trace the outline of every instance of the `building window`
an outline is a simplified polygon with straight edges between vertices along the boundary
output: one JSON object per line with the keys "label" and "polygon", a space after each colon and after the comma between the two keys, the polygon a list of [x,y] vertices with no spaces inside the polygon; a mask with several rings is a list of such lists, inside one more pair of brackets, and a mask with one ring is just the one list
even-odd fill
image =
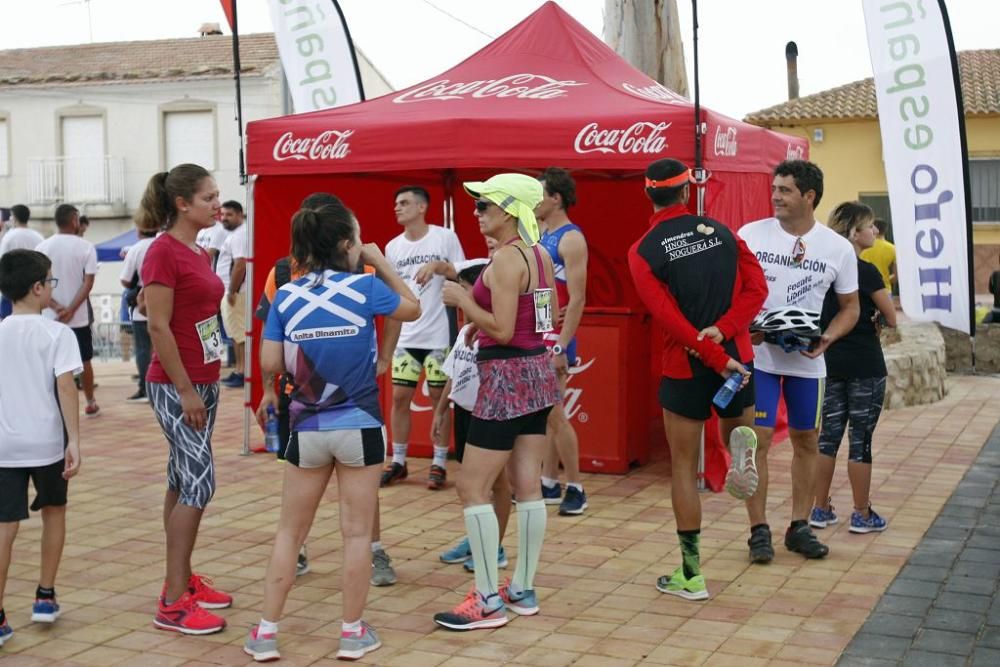
{"label": "building window", "polygon": [[10,176],[9,134],[9,122],[6,117],[0,116],[0,177],[6,176]]}
{"label": "building window", "polygon": [[972,220],[976,223],[1000,223],[1000,159],[974,159],[969,161],[972,205]]}
{"label": "building window", "polygon": [[180,164],[191,163],[199,165],[210,171],[215,170],[214,113],[210,110],[170,111],[164,113],[165,167],[168,170]]}

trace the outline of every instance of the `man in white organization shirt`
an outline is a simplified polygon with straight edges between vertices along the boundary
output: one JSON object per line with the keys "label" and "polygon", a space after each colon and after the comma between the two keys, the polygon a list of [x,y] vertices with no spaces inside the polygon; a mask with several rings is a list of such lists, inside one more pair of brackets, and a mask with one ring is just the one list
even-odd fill
{"label": "man in white organization shirt", "polygon": [[826,292],[833,288],[841,308],[814,350],[785,352],[780,346],[764,342],[760,336],[754,338],[756,405],[757,464],[759,479],[758,491],[746,501],[751,526],[750,557],[754,563],[768,563],[775,557],[766,516],[768,477],[767,456],[772,440],[779,397],[783,396],[787,407],[789,432],[793,450],[791,523],[785,534],[785,547],[808,558],[822,558],[830,551],[814,535],[807,522],[812,503],[814,472],[818,450],[818,435],[826,370],[822,354],[831,343],[853,329],[859,314],[857,262],[851,243],[816,220],[814,212],[823,194],[823,174],[816,164],[802,160],[787,160],[776,166],[771,191],[775,217],[747,224],[738,233],[754,253],[764,271],[769,291],[764,310],[793,307],[820,313]]}
{"label": "man in white organization shirt", "polygon": [[[454,263],[466,260],[459,241],[453,231],[438,225],[428,225],[425,218],[430,202],[429,193],[421,186],[404,186],[395,193],[395,216],[405,231],[387,244],[384,255],[420,300],[422,315],[417,321],[403,323],[392,366],[393,402],[391,417],[392,441],[392,459],[383,472],[381,485],[386,486],[407,477],[406,457],[411,427],[410,405],[420,379],[423,374],[434,410],[442,397],[442,390],[448,379],[441,369],[451,342],[451,327],[442,299],[442,289],[446,275],[454,276]],[[428,488],[435,490],[444,488],[448,447],[447,429],[441,429],[441,440],[434,443],[434,456],[428,478]]]}
{"label": "man in white organization shirt", "polygon": [[[30,210],[27,206],[19,204],[11,207],[12,225],[0,238],[0,256],[11,250],[18,249],[34,250],[45,238],[39,233],[27,226],[30,216]],[[0,319],[12,313],[12,303],[4,297],[0,297]]]}
{"label": "man in white organization shirt", "polygon": [[93,342],[87,305],[89,295],[92,290],[98,266],[95,245],[77,235],[79,224],[79,212],[73,205],[62,204],[55,210],[56,233],[37,246],[36,250],[48,256],[52,263],[52,275],[58,281],[53,291],[51,307],[46,309],[43,314],[66,324],[72,329],[77,339],[83,364],[81,380],[86,399],[85,416],[96,417],[100,411],[95,398],[94,376],[92,364]]}
{"label": "man in white organization shirt", "polygon": [[234,354],[234,370],[232,374],[221,381],[221,385],[232,388],[239,388],[244,386],[244,352],[246,324],[246,313],[244,289],[249,243],[242,205],[238,201],[230,200],[223,203],[221,208],[223,224],[229,233],[219,253],[216,269],[226,288],[226,292],[220,307],[226,332],[233,342]]}

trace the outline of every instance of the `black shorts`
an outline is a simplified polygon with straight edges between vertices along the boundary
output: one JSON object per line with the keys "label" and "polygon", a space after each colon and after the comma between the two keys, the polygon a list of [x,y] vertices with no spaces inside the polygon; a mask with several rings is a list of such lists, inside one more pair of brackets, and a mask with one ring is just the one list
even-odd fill
{"label": "black shorts", "polygon": [[659,390],[659,403],[664,409],[692,420],[708,420],[712,409],[722,418],[734,418],[740,416],[747,407],[753,407],[755,400],[753,364],[745,364],[751,373],[749,383],[733,397],[726,409],[720,409],[712,403],[713,398],[726,380],[720,375],[712,374],[686,379],[661,378]]}
{"label": "black shorts", "polygon": [[93,339],[91,327],[87,326],[72,329],[75,335],[77,340],[82,362],[87,362],[92,360],[93,356]]}
{"label": "black shorts", "polygon": [[33,483],[36,493],[35,499],[29,507],[34,512],[48,506],[66,506],[68,483],[62,476],[65,465],[64,459],[45,466],[18,468],[0,468],[0,522],[14,522],[29,519],[28,490],[29,477]]}
{"label": "black shorts", "polygon": [[455,403],[453,415],[453,424],[455,448],[455,458],[460,463],[462,462],[469,432],[472,416],[471,412],[456,404]]}
{"label": "black shorts", "polygon": [[471,416],[468,432],[468,444],[485,449],[500,451],[512,451],[517,437],[524,435],[546,435],[547,419],[553,406],[549,406],[538,411],[507,420],[486,420]]}

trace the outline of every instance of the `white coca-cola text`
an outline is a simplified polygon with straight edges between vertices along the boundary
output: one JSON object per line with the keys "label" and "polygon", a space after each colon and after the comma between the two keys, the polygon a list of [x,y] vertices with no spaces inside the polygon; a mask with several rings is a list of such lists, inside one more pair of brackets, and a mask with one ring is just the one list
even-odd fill
{"label": "white coca-cola text", "polygon": [[455,82],[445,79],[427,83],[397,96],[392,100],[398,104],[434,100],[442,101],[466,98],[486,98],[490,97],[505,98],[514,97],[520,99],[552,99],[566,95],[568,88],[587,84],[572,80],[558,80],[544,75],[527,73],[519,73],[495,79],[481,80],[466,82]]}
{"label": "white coca-cola text", "polygon": [[[580,402],[584,389],[567,386],[564,396],[564,412],[567,419],[573,419],[579,413],[582,406]],[[572,380],[574,376],[583,373],[595,363],[596,357],[586,363],[575,366],[568,369],[569,378],[568,383]]]}
{"label": "white coca-cola text", "polygon": [[668,146],[664,132],[672,123],[661,122],[657,123],[643,121],[639,121],[626,128],[601,129],[597,123],[593,122],[583,127],[577,135],[574,144],[575,152],[582,154],[594,152],[629,154],[657,154],[663,152]]}
{"label": "white coca-cola text", "polygon": [[317,136],[296,138],[292,131],[288,131],[281,135],[274,145],[273,152],[274,161],[282,161],[290,159],[301,160],[327,160],[342,159],[350,153],[349,137],[353,135],[354,130],[326,130]]}
{"label": "white coca-cola text", "polygon": [[626,92],[652,101],[673,104],[685,104],[689,101],[682,96],[659,83],[655,83],[645,86],[638,86],[625,82],[621,86]]}

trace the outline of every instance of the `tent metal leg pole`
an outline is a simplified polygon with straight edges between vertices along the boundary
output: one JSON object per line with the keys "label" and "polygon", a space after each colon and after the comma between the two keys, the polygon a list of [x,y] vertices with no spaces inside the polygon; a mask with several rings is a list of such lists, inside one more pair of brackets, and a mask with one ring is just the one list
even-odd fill
{"label": "tent metal leg pole", "polygon": [[245,380],[243,388],[243,439],[241,451],[241,456],[247,456],[251,454],[250,445],[250,431],[253,421],[251,417],[253,410],[251,401],[253,384],[255,377],[252,371],[253,351],[253,333],[252,328],[253,308],[254,253],[254,216],[253,195],[254,177],[247,180],[246,190],[247,214],[247,222],[248,254],[244,284],[245,312],[244,326],[246,334],[244,348],[244,372]]}

